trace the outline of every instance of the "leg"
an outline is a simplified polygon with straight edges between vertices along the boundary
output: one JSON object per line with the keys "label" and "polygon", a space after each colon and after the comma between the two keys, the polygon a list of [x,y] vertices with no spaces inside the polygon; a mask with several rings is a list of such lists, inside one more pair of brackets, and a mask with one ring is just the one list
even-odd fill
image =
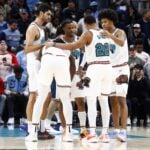
{"label": "leg", "polygon": [[127,123],[128,113],[128,109],[126,101],[126,98],[124,97],[119,97],[120,111],[121,123],[121,127],[122,129],[126,129]]}
{"label": "leg", "polygon": [[58,108],[60,120],[61,120],[62,127],[65,128],[66,126],[66,122],[65,117],[63,111],[63,106],[61,101],[60,100]]}
{"label": "leg", "polygon": [[85,107],[84,98],[82,97],[79,97],[75,98],[75,103],[76,101],[78,112],[78,116],[80,123],[80,127],[84,129],[86,125],[86,116]]}
{"label": "leg", "polygon": [[115,129],[120,129],[119,120],[120,120],[119,117],[120,119],[119,108],[119,102],[118,97],[114,96],[110,97],[111,102],[112,114],[113,121],[113,125]]}

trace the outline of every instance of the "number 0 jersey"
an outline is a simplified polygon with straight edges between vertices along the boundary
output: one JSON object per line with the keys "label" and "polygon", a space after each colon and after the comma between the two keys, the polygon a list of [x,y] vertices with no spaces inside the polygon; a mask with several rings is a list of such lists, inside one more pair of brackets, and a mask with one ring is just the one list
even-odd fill
{"label": "number 0 jersey", "polygon": [[110,39],[102,37],[100,33],[100,30],[96,30],[92,29],[88,31],[92,32],[93,36],[91,43],[89,45],[85,46],[85,54],[87,63],[89,63],[95,61],[110,61]]}

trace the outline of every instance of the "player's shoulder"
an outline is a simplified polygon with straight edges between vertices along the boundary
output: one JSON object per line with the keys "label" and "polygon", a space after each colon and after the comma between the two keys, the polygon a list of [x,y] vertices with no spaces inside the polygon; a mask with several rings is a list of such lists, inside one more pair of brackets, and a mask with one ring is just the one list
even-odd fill
{"label": "player's shoulder", "polygon": [[117,37],[126,37],[126,34],[124,30],[119,28],[117,28],[115,33],[113,34]]}
{"label": "player's shoulder", "polygon": [[27,30],[27,31],[31,31],[34,32],[38,30],[36,29],[38,29],[36,24],[33,22],[31,22],[28,27]]}
{"label": "player's shoulder", "polygon": [[123,29],[117,28],[116,29],[116,34],[125,34],[125,31]]}

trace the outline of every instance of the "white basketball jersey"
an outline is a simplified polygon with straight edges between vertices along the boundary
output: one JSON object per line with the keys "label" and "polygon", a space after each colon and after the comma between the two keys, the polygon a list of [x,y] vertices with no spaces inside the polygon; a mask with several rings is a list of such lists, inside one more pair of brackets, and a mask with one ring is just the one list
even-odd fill
{"label": "white basketball jersey", "polygon": [[42,55],[48,54],[56,56],[61,56],[70,57],[64,52],[66,51],[59,48],[54,47],[50,47],[46,49],[44,46],[42,50]]}
{"label": "white basketball jersey", "polygon": [[[43,29],[39,27],[36,23],[33,22],[29,25],[31,26],[32,25],[37,27],[38,28],[40,37],[35,41],[34,40],[33,45],[41,44],[45,42],[45,34]],[[41,49],[38,50],[33,52],[27,53],[27,62],[33,63],[31,62],[34,60],[35,60],[40,50]]]}
{"label": "white basketball jersey", "polygon": [[[112,40],[111,41],[112,45],[111,43],[111,54],[110,55],[112,67],[113,66],[120,64],[127,63],[128,61],[128,56],[129,58],[128,53],[128,46],[127,39],[126,39],[123,46],[120,46],[117,44]],[[117,31],[118,30],[117,28],[113,34],[114,35]]]}
{"label": "white basketball jersey", "polygon": [[91,43],[87,46],[85,46],[85,55],[87,63],[89,63],[95,61],[110,61],[110,40],[107,38],[102,37],[100,34],[100,30],[98,31],[99,30],[95,30],[91,29],[93,30],[88,30],[92,32],[93,36]]}

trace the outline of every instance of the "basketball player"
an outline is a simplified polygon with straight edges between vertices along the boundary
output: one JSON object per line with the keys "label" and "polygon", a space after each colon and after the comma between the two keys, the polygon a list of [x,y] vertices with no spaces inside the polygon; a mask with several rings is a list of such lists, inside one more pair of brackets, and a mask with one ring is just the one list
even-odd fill
{"label": "basketball player", "polygon": [[[28,123],[28,132],[30,132],[31,127],[32,113],[34,104],[36,99],[37,83],[37,76],[39,61],[38,63],[37,57],[40,49],[44,46],[45,38],[45,34],[43,29],[42,28],[43,25],[50,20],[51,16],[51,12],[49,6],[45,4],[38,4],[40,5],[36,7],[36,12],[35,10],[36,17],[35,19],[29,26],[26,33],[26,42],[25,51],[27,58],[27,69],[29,77],[29,92],[30,90],[29,98],[26,111],[27,115]],[[45,103],[42,116],[41,117],[41,132],[39,132],[41,136],[40,139],[47,138],[54,138],[54,137],[47,134],[46,134],[44,126],[44,120],[46,116],[47,107],[49,103],[50,99],[50,94]],[[42,137],[43,134],[43,138]]]}
{"label": "basketball player", "polygon": [[[114,78],[112,93],[113,93],[110,98],[111,100],[112,112],[114,128],[115,128],[114,136],[120,141],[124,142],[127,140],[126,133],[126,128],[128,113],[127,105],[126,101],[126,97],[128,86],[129,71],[129,67],[127,63],[128,61],[128,51],[127,38],[125,33],[123,30],[116,28],[117,16],[116,12],[114,10],[108,9],[104,9],[106,10],[101,11],[99,17],[99,19],[101,22],[102,27],[104,30],[101,34],[105,37],[110,39],[112,43],[111,48],[112,52],[111,57],[111,63],[113,67],[114,75],[113,74]],[[121,127],[120,129],[120,124],[118,123],[121,123]]]}
{"label": "basketball player", "polygon": [[86,61],[88,64],[87,73],[86,71],[86,76],[90,78],[91,80],[89,84],[89,88],[86,88],[86,92],[88,109],[88,114],[90,129],[90,133],[86,138],[88,142],[98,142],[98,139],[95,131],[96,125],[96,117],[97,113],[96,106],[96,97],[101,95],[103,98],[107,100],[107,96],[109,95],[111,90],[112,76],[112,68],[110,62],[109,50],[110,44],[109,39],[105,38],[103,38],[100,34],[100,32],[97,26],[95,18],[92,16],[87,16],[84,21],[86,26],[89,31],[83,33],[78,41],[68,44],[63,44],[52,42],[47,43],[46,47],[53,46],[64,49],[71,50],[84,47],[85,45],[85,51]]}
{"label": "basketball player", "polygon": [[51,47],[47,49],[46,50],[44,46],[43,51],[43,55],[41,61],[41,67],[39,71],[38,78],[41,80],[38,80],[38,94],[37,99],[35,103],[33,111],[32,124],[32,128],[30,133],[26,138],[27,141],[37,142],[37,126],[40,120],[40,118],[45,100],[48,94],[50,85],[54,77],[56,81],[58,93],[62,102],[63,106],[63,112],[65,117],[66,123],[66,125],[63,136],[63,141],[68,142],[72,142],[71,126],[72,124],[72,107],[70,99],[70,95],[71,79],[69,69],[69,62],[68,55],[63,52],[62,50],[57,48]]}

